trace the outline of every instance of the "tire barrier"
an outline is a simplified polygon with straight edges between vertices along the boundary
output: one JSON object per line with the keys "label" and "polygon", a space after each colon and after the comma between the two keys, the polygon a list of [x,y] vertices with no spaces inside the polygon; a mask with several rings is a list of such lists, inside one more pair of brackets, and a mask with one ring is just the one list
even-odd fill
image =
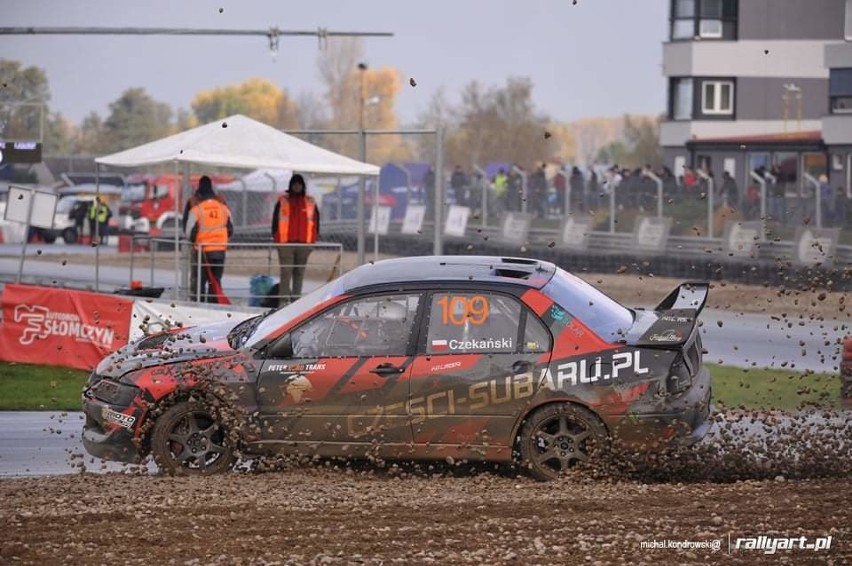
{"label": "tire barrier", "polygon": [[[722,280],[747,284],[802,289],[823,288],[832,291],[852,290],[852,266],[847,264],[833,267],[808,267],[788,261],[731,257],[719,257],[719,253],[702,256],[675,256],[664,252],[618,251],[610,253],[592,250],[578,251],[534,243],[520,246],[488,239],[473,243],[468,239],[447,238],[443,245],[445,255],[499,255],[535,258],[550,261],[571,271],[597,273],[626,273],[714,281]],[[405,256],[428,255],[433,254],[433,244],[428,238],[389,233],[379,240],[379,253]],[[351,232],[339,232],[323,231],[322,240],[340,243],[348,251],[356,250],[356,242]],[[372,246],[368,245],[368,258],[372,252]]]}

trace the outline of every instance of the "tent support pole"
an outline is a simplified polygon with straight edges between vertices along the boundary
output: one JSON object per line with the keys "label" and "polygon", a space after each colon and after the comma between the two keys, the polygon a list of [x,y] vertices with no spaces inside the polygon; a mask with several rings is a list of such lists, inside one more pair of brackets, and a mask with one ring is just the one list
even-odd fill
{"label": "tent support pole", "polygon": [[[98,221],[100,202],[100,165],[96,163],[95,179],[96,189],[95,214],[95,225],[97,228],[94,234],[91,235],[92,241],[92,245],[95,245],[95,292],[99,292],[100,260],[100,224]],[[94,241],[96,237],[98,241]],[[90,221],[90,227],[92,224]]]}
{"label": "tent support pole", "polygon": [[[187,194],[187,188],[189,185],[189,162],[183,163],[181,187],[175,200],[174,242],[175,276],[175,288],[173,294],[175,300],[179,299],[180,281],[182,272],[180,259],[181,255],[180,244],[180,231],[186,228],[179,223],[182,218],[180,208],[180,203],[184,195]],[[176,167],[180,169],[181,163],[176,161]]]}
{"label": "tent support pole", "polygon": [[435,178],[434,213],[434,247],[433,251],[434,255],[442,255],[443,251],[442,230],[444,207],[444,169],[443,146],[443,127],[438,127],[436,133],[436,155]]}
{"label": "tent support pole", "polygon": [[[359,188],[357,200],[357,222],[358,226],[357,241],[357,264],[362,266],[365,262],[365,196],[366,188],[364,174],[359,177]],[[361,163],[366,163],[366,132],[362,127],[359,131],[359,152]]]}

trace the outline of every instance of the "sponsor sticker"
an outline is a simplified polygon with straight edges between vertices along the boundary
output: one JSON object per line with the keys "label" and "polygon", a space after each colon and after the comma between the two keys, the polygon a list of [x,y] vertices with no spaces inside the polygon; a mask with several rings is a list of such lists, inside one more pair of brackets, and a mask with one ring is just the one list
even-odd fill
{"label": "sponsor sticker", "polygon": [[552,391],[564,391],[567,386],[573,386],[603,382],[608,382],[622,378],[626,375],[638,376],[648,374],[650,370],[641,360],[641,350],[632,351],[628,350],[610,355],[599,356],[592,358],[581,358],[556,365],[554,372],[550,367],[543,369],[540,380],[544,387]]}
{"label": "sponsor sticker", "polygon": [[457,361],[455,362],[450,362],[434,366],[429,370],[432,372],[444,371],[447,370],[461,367],[461,361]]}
{"label": "sponsor sticker", "polygon": [[285,400],[291,399],[295,403],[300,403],[305,396],[313,389],[311,383],[304,375],[296,374],[289,377],[286,382],[281,385],[281,387]]}
{"label": "sponsor sticker", "polygon": [[114,410],[109,407],[105,406],[102,409],[102,417],[105,421],[113,423],[127,429],[131,429],[136,420],[136,416],[127,415]]}
{"label": "sponsor sticker", "polygon": [[669,329],[658,333],[652,334],[648,337],[648,340],[653,342],[668,343],[680,342],[683,338],[681,333],[673,329]]}
{"label": "sponsor sticker", "polygon": [[50,336],[68,337],[80,342],[87,342],[105,348],[111,347],[115,337],[114,331],[110,328],[83,322],[78,314],[56,311],[40,306],[22,304],[15,306],[13,317],[16,323],[24,322],[26,326],[18,340],[20,344],[25,346],[30,344],[37,339],[44,339]]}
{"label": "sponsor sticker", "polygon": [[667,322],[686,324],[692,322],[692,318],[684,316],[680,316],[667,314],[661,316],[659,320]]}
{"label": "sponsor sticker", "polygon": [[326,369],[326,364],[321,362],[319,363],[286,364],[270,364],[266,371],[273,372],[286,372],[301,373],[324,370]]}
{"label": "sponsor sticker", "polygon": [[554,321],[559,323],[566,324],[571,321],[571,317],[567,313],[567,312],[557,305],[553,304],[550,309],[550,316]]}

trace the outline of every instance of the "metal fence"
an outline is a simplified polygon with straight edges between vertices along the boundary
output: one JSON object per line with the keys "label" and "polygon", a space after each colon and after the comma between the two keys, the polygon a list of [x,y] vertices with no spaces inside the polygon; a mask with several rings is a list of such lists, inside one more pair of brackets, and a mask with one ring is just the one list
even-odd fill
{"label": "metal fence", "polygon": [[[282,267],[292,268],[300,266],[293,264],[280,265],[279,249],[311,249],[310,254],[304,268],[303,294],[341,275],[347,264],[344,260],[343,247],[340,243],[321,242],[314,244],[278,244],[270,242],[229,242],[219,282],[223,293],[231,303],[250,306],[275,306],[299,298],[280,290],[276,291],[273,287],[280,277]],[[200,302],[216,302],[216,297],[200,287],[208,270],[216,264],[206,260],[202,250],[196,249],[189,240],[179,239],[177,253],[173,238],[142,236],[133,236],[129,259],[130,279],[150,288],[170,288],[173,299]]]}

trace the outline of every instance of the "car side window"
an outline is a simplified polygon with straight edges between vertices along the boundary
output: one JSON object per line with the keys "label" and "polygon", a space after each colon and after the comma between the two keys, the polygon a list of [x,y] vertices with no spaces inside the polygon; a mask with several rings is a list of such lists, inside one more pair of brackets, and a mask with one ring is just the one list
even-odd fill
{"label": "car side window", "polygon": [[450,291],[432,293],[426,345],[426,354],[455,353],[511,353],[519,350],[517,343],[521,321],[522,307],[517,300],[509,296],[487,292]]}
{"label": "car side window", "polygon": [[420,294],[394,294],[390,295],[378,295],[354,299],[332,307],[294,330],[291,334],[294,358],[371,356],[380,355],[401,356],[407,354],[409,342],[420,298]]}

